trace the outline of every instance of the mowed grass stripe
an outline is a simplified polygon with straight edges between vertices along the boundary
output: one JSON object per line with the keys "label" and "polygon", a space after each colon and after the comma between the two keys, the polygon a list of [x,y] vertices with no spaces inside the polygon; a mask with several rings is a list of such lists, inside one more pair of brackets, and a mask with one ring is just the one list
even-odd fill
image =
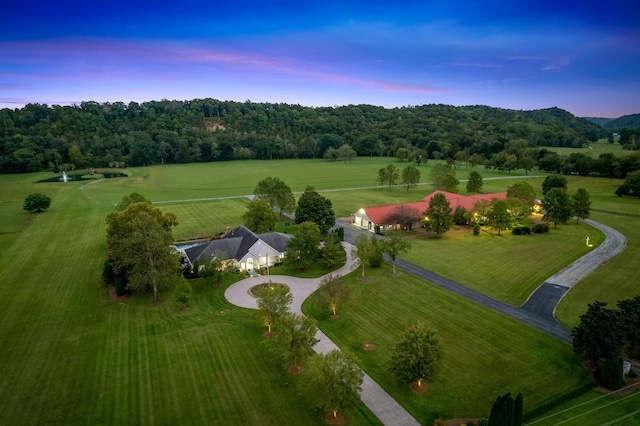
{"label": "mowed grass stripe", "polygon": [[[358,271],[346,276],[346,281],[358,293],[355,300],[342,308],[339,321],[331,321],[326,308],[319,306],[315,295],[304,306],[305,312],[319,319],[321,328],[340,346],[346,348],[356,356],[369,374],[421,421],[431,422],[439,417],[446,418],[487,415],[495,393],[522,392],[527,395],[527,405],[535,406],[576,387],[588,380],[586,373],[581,370],[573,357],[570,346],[508,318],[404,273],[392,277],[388,265],[378,271],[370,271],[365,281],[360,281]],[[393,348],[403,331],[415,321],[424,321],[440,334],[445,353],[442,371],[430,385],[427,397],[422,399],[412,394],[408,387],[398,382],[389,370],[388,363]],[[377,349],[369,353],[363,350],[364,343],[374,343]]]}
{"label": "mowed grass stripe", "polygon": [[586,236],[595,247],[603,241],[604,236],[600,231],[583,223],[562,225],[557,229],[553,229],[547,234],[535,234],[527,236],[519,236],[511,235],[510,231],[503,231],[501,236],[489,230],[476,237],[470,233],[446,235],[438,239],[430,238],[421,238],[412,240],[412,249],[401,257],[411,262],[438,273],[471,288],[495,298],[514,305],[521,305],[534,290],[548,278],[570,263],[593,249],[586,245]]}
{"label": "mowed grass stripe", "polygon": [[227,226],[232,229],[242,223],[241,217],[247,210],[246,206],[248,201],[247,199],[234,199],[230,200],[224,200],[181,204],[161,205],[158,207],[165,212],[171,212],[177,215],[179,224],[174,230],[173,235],[176,240],[199,237],[204,237],[217,235],[225,231]]}

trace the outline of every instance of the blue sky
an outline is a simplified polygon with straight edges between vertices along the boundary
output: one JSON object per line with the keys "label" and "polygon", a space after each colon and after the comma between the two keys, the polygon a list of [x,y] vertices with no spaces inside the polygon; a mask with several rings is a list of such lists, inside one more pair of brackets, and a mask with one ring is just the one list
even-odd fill
{"label": "blue sky", "polygon": [[4,4],[0,18],[0,108],[18,108],[27,103],[70,104],[91,100],[101,102],[204,98],[326,106],[364,103],[389,107],[438,103],[457,105],[485,105],[516,109],[535,109],[557,106],[580,116],[616,117],[640,111],[640,2],[615,0],[598,4],[584,1],[374,1],[237,1],[217,2],[194,0],[161,1],[135,0],[102,3],[64,0],[46,3],[39,1]]}

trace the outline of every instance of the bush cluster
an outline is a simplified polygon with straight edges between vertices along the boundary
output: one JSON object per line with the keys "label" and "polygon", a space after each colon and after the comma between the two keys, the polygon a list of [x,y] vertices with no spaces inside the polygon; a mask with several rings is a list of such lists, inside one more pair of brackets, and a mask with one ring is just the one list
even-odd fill
{"label": "bush cluster", "polygon": [[531,228],[527,226],[520,226],[512,229],[512,233],[515,235],[530,235],[531,233]]}
{"label": "bush cluster", "polygon": [[542,233],[548,233],[549,231],[549,225],[547,224],[534,224],[531,230],[532,230],[533,233],[541,234]]}

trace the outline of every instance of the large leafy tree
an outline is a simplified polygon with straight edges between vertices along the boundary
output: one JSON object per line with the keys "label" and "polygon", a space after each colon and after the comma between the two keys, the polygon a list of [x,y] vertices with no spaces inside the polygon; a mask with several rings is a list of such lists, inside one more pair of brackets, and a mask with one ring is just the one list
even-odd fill
{"label": "large leafy tree", "polygon": [[452,209],[448,200],[444,194],[440,193],[432,197],[428,207],[424,214],[426,218],[424,223],[427,230],[435,232],[437,237],[439,237],[449,230],[453,224],[453,220]]}
{"label": "large leafy tree", "polygon": [[565,176],[555,174],[547,176],[543,182],[542,187],[542,192],[544,197],[552,188],[560,188],[566,190],[567,188],[567,180]]}
{"label": "large leafy tree", "polygon": [[301,386],[306,394],[314,401],[317,406],[332,414],[333,419],[337,419],[338,413],[347,406],[358,402],[364,374],[360,367],[340,350],[336,349],[324,354],[319,354],[310,358]]}
{"label": "large leafy tree", "polygon": [[430,179],[433,185],[436,190],[442,190],[450,192],[457,192],[457,187],[459,182],[455,175],[455,171],[451,165],[447,164],[436,164],[431,170],[430,175]]}
{"label": "large leafy tree", "polygon": [[293,237],[287,242],[287,254],[284,261],[287,265],[301,269],[304,269],[317,262],[321,254],[319,245],[321,240],[321,234],[318,225],[312,222],[304,222],[297,228]]}
{"label": "large leafy tree", "polygon": [[390,362],[391,369],[401,381],[407,383],[416,382],[420,388],[424,380],[428,380],[434,377],[440,365],[442,356],[442,347],[436,332],[428,328],[422,323],[417,323],[412,326],[403,333],[399,341],[395,346]]}
{"label": "large leafy tree", "polygon": [[514,215],[518,219],[530,215],[534,206],[536,194],[532,186],[525,181],[521,181],[511,186],[507,189],[507,199],[509,200],[510,208]]}
{"label": "large leafy tree", "polygon": [[640,170],[628,173],[623,183],[615,192],[619,196],[628,195],[640,198]]}
{"label": "large leafy tree", "polygon": [[554,187],[547,192],[542,202],[544,212],[543,219],[548,222],[554,222],[554,228],[557,228],[557,224],[558,222],[566,224],[571,216],[572,212],[572,209],[570,197],[564,189],[558,187]]}
{"label": "large leafy tree", "polygon": [[576,222],[579,222],[580,219],[584,219],[589,217],[590,213],[590,207],[591,203],[589,193],[585,188],[579,188],[576,193],[571,196],[571,205],[573,214],[576,216]]}
{"label": "large leafy tree", "polygon": [[269,177],[259,181],[254,191],[254,195],[258,198],[266,200],[270,208],[279,210],[280,216],[285,211],[292,212],[295,208],[295,198],[289,186],[277,177]]}
{"label": "large leafy tree", "polygon": [[145,202],[139,202],[130,205],[123,210],[114,212],[107,216],[107,233],[108,253],[111,265],[115,273],[125,273],[128,280],[128,287],[134,290],[141,291],[152,289],[155,301],[158,299],[158,289],[177,283],[181,276],[181,269],[179,257],[171,247],[173,241],[171,229],[178,224],[176,216],[172,213],[164,213],[159,209]]}
{"label": "large leafy tree", "polygon": [[487,219],[487,223],[494,229],[498,229],[498,235],[500,235],[502,229],[509,229],[513,224],[513,215],[509,211],[509,206],[506,200],[492,199],[491,207],[486,217]]}
{"label": "large leafy tree", "polygon": [[117,210],[122,210],[126,209],[129,205],[140,202],[151,203],[142,195],[135,192],[123,197],[116,207]]}
{"label": "large leafy tree", "polygon": [[247,210],[242,217],[243,222],[246,227],[256,233],[263,233],[272,231],[278,220],[278,214],[273,211],[265,199],[259,198],[250,201],[247,205]]}
{"label": "large leafy tree", "polygon": [[350,162],[355,158],[357,157],[357,154],[355,150],[351,148],[351,146],[347,144],[344,144],[337,149],[337,157],[342,161],[346,161]]}
{"label": "large leafy tree", "polygon": [[476,171],[471,171],[466,185],[466,191],[469,193],[477,193],[481,192],[483,184],[483,180],[481,175]]}
{"label": "large leafy tree", "polygon": [[305,316],[293,313],[288,313],[278,317],[276,321],[277,333],[270,339],[266,343],[273,354],[279,357],[294,370],[299,370],[302,362],[313,353],[312,347],[319,341],[315,336],[317,332],[317,328],[314,320]]}
{"label": "large leafy tree", "polygon": [[283,316],[289,312],[289,307],[293,300],[293,297],[289,290],[289,288],[283,285],[275,285],[268,283],[270,284],[259,289],[256,295],[258,308],[264,324],[268,328],[267,335],[272,335],[272,326],[276,318]]}
{"label": "large leafy tree", "polygon": [[574,352],[583,359],[591,360],[595,364],[602,358],[619,358],[624,345],[624,332],[621,326],[620,316],[619,311],[608,309],[605,302],[597,301],[588,305],[586,313],[580,316],[580,322],[578,326],[574,327],[572,331]]}
{"label": "large leafy tree", "polygon": [[420,170],[415,166],[411,165],[404,168],[402,172],[402,185],[406,186],[407,192],[411,188],[416,187],[420,180]]}
{"label": "large leafy tree", "polygon": [[298,224],[309,221],[318,225],[321,233],[325,234],[335,223],[335,214],[330,200],[324,197],[315,191],[313,187],[308,186],[299,198],[295,213],[295,222]]}
{"label": "large leafy tree", "polygon": [[397,257],[404,253],[408,252],[411,246],[408,240],[405,239],[401,232],[396,231],[394,232],[387,233],[386,238],[382,244],[382,251],[388,254],[392,261],[393,274],[396,274],[395,260],[396,262]]}
{"label": "large leafy tree", "polygon": [[27,211],[34,212],[41,212],[49,208],[51,202],[51,198],[41,193],[34,193],[27,196],[24,201],[23,205],[23,209]]}
{"label": "large leafy tree", "polygon": [[381,185],[388,185],[389,187],[393,186],[397,184],[400,176],[399,170],[392,164],[390,164],[385,167],[378,170],[377,177],[377,182]]}

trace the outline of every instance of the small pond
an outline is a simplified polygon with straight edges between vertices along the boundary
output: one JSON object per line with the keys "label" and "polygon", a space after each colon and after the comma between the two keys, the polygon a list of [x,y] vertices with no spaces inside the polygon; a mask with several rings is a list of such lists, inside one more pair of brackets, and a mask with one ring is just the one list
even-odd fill
{"label": "small pond", "polygon": [[80,170],[78,171],[72,171],[68,173],[64,172],[56,176],[40,180],[37,182],[59,182],[78,181],[82,180],[87,181],[103,178],[129,177],[126,173],[119,171],[115,171],[109,170],[105,171],[95,170],[92,174],[90,170]]}

